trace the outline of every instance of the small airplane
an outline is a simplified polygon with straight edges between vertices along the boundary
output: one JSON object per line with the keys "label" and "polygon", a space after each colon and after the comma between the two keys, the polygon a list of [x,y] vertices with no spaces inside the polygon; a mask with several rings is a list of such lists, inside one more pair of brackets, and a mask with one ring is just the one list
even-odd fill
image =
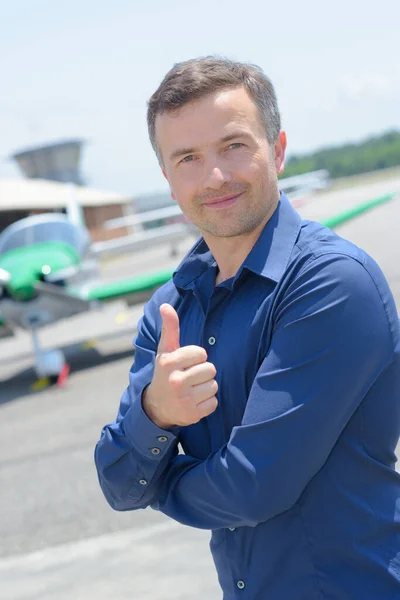
{"label": "small airplane", "polygon": [[47,378],[61,385],[68,376],[69,367],[61,350],[44,350],[39,343],[38,330],[59,320],[67,318],[82,312],[99,308],[102,302],[123,298],[131,304],[143,302],[161,285],[171,278],[173,270],[167,269],[106,283],[100,281],[98,257],[137,251],[156,244],[169,243],[175,246],[177,242],[195,233],[193,226],[184,222],[168,224],[158,228],[146,230],[104,242],[92,243],[89,233],[82,221],[81,215],[75,203],[71,203],[66,213],[49,213],[30,216],[13,223],[0,233],[0,331],[0,337],[12,334],[16,327],[30,331],[32,337],[34,357],[34,368],[38,378]]}

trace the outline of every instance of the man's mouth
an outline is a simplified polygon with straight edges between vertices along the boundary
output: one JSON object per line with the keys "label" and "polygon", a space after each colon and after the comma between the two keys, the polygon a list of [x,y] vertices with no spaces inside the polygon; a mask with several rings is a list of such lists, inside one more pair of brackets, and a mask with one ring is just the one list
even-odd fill
{"label": "man's mouth", "polygon": [[209,208],[224,208],[233,205],[236,201],[243,193],[238,194],[232,194],[228,195],[218,198],[214,198],[207,201],[202,204]]}

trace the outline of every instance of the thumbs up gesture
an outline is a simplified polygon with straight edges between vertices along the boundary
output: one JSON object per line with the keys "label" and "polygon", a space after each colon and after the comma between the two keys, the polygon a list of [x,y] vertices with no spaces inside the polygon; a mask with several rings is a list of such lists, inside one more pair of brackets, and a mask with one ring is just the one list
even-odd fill
{"label": "thumbs up gesture", "polygon": [[142,400],[143,409],[151,420],[161,428],[168,428],[172,426],[186,426],[197,422],[202,418],[214,412],[218,403],[216,397],[218,385],[215,379],[216,371],[215,366],[207,360],[207,354],[204,348],[195,345],[180,347],[180,335],[179,318],[174,308],[168,304],[164,304],[159,308],[162,319],[162,331],[157,353],[152,383],[145,390]]}

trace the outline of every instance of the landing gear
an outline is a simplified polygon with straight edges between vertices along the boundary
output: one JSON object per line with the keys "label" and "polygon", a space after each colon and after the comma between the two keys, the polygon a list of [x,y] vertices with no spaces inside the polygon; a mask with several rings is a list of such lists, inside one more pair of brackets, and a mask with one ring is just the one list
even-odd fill
{"label": "landing gear", "polygon": [[70,369],[69,365],[65,360],[64,354],[59,349],[47,350],[43,350],[40,344],[36,328],[31,329],[35,361],[34,368],[38,379],[49,378],[52,383],[56,383],[59,386],[64,385],[68,377]]}

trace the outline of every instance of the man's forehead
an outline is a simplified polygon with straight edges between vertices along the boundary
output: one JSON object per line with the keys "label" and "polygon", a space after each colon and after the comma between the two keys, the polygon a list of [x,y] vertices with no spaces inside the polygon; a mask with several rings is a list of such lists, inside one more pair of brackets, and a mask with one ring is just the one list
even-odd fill
{"label": "man's forehead", "polygon": [[199,132],[199,127],[207,128],[211,125],[226,130],[226,133],[230,133],[229,129],[248,124],[259,120],[258,109],[244,88],[233,88],[220,90],[208,95],[192,101],[176,109],[158,114],[155,121],[157,137],[167,136],[171,133],[179,133],[187,137]]}
{"label": "man's forehead", "polygon": [[233,88],[224,88],[204,95],[199,98],[190,101],[177,108],[170,110],[166,110],[156,116],[156,121],[174,120],[182,118],[189,118],[199,113],[199,111],[216,111],[214,112],[234,111],[243,112],[247,114],[256,112],[257,108],[253,100],[244,87],[237,87]]}

